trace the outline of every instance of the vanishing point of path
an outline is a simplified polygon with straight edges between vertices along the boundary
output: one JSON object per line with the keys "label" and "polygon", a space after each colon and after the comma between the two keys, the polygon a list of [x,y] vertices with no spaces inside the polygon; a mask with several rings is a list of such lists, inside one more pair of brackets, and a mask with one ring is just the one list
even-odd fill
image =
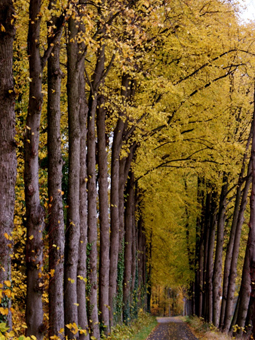
{"label": "vanishing point of path", "polygon": [[197,339],[192,333],[186,324],[176,317],[159,317],[157,318],[158,324],[151,334],[149,336],[146,340],[197,340]]}

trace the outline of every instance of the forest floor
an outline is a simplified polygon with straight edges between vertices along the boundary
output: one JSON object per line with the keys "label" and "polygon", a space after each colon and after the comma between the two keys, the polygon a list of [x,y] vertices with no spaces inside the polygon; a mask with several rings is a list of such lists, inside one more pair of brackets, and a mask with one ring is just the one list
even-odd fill
{"label": "forest floor", "polygon": [[180,318],[176,317],[158,317],[157,319],[158,323],[157,327],[152,332],[147,339],[148,340],[197,340],[197,339],[193,334],[189,328]]}

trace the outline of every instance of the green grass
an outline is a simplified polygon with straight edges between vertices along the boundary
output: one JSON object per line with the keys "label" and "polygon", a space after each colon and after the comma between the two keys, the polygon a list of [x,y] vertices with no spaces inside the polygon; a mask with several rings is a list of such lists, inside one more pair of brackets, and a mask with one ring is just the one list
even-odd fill
{"label": "green grass", "polygon": [[147,313],[143,312],[145,311],[140,310],[139,313],[138,319],[137,319],[133,321],[128,325],[122,324],[123,325],[118,325],[113,328],[112,331],[111,335],[106,339],[109,340],[145,340],[157,324],[156,318]]}
{"label": "green grass", "polygon": [[153,329],[156,327],[157,323],[156,319],[154,317],[152,321],[149,325],[143,327],[135,336],[130,339],[131,340],[143,340],[147,339],[147,338]]}

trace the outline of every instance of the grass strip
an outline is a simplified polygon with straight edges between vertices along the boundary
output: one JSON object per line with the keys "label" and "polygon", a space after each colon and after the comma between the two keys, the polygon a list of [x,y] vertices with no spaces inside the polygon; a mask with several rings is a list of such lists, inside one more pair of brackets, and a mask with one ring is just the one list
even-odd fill
{"label": "grass strip", "polygon": [[[156,318],[147,313],[140,309],[139,313],[138,318],[134,320],[127,325],[123,324],[119,325],[116,325],[112,330],[111,335],[106,339],[109,340],[146,340],[146,339],[153,329],[157,324]],[[101,338],[104,339],[106,338]]]}

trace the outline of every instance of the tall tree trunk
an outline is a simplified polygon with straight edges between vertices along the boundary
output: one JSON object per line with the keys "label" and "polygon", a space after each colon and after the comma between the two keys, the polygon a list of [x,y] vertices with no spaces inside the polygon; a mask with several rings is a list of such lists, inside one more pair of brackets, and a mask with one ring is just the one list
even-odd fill
{"label": "tall tree trunk", "polygon": [[134,186],[133,175],[131,172],[130,178],[128,182],[127,189],[127,198],[125,214],[125,259],[124,274],[123,297],[123,318],[125,323],[129,322],[131,318],[131,299],[132,275],[132,261],[134,261],[132,252],[133,234],[133,215],[134,193]]}
{"label": "tall tree trunk", "polygon": [[[118,120],[114,133],[112,149],[111,170],[111,183],[110,206],[111,223],[110,246],[110,275],[109,298],[110,314],[110,318],[111,326],[114,322],[113,317],[116,302],[117,282],[118,259],[119,253],[119,229],[120,225],[119,200],[119,171],[120,153],[122,145],[123,134],[124,128],[124,122],[121,117]],[[127,75],[123,75],[122,80],[122,95],[124,99],[127,95],[127,91],[129,83],[129,78]]]}
{"label": "tall tree trunk", "polygon": [[230,328],[231,320],[233,313],[233,306],[235,290],[236,287],[235,282],[237,274],[237,265],[239,250],[241,234],[241,230],[243,225],[244,219],[244,215],[246,207],[248,194],[250,189],[250,185],[252,180],[251,175],[251,164],[250,162],[248,169],[247,179],[245,185],[244,191],[243,191],[238,220],[236,227],[235,240],[234,239],[233,251],[232,255],[230,272],[228,292],[227,298],[225,318],[224,329],[225,332],[228,332]]}
{"label": "tall tree trunk", "polygon": [[[76,39],[78,31],[78,21],[72,16],[69,20],[69,34],[67,48],[67,52],[68,80],[67,84],[68,98],[68,113],[69,135],[69,165],[68,188],[68,201],[67,224],[66,234],[65,257],[65,271],[64,275],[65,299],[64,303],[65,307],[65,325],[72,323],[78,324],[77,277],[78,257],[79,251],[80,229],[80,210],[79,206],[80,200],[79,194],[80,192],[80,137],[79,96],[79,79],[78,58],[79,48]],[[78,338],[78,334],[74,334],[66,327],[66,333],[70,339]],[[74,16],[78,15],[75,11]]]}
{"label": "tall tree trunk", "polygon": [[[0,32],[0,117],[0,166],[1,170],[0,181],[0,195],[1,199],[0,210],[0,256],[1,260],[0,267],[0,284],[3,284],[5,280],[11,281],[11,261],[10,257],[11,249],[9,246],[8,236],[11,236],[13,225],[15,198],[16,164],[17,166],[15,144],[15,112],[14,110],[15,98],[12,67],[13,63],[13,43],[15,34],[14,21],[14,9],[12,0],[3,0],[0,4],[0,27],[5,27]],[[8,327],[12,327],[11,311],[7,317]],[[10,307],[10,301],[7,306]]]}
{"label": "tall tree trunk", "polygon": [[29,10],[28,52],[29,56],[29,72],[31,81],[29,91],[29,103],[24,142],[25,158],[25,169],[24,173],[25,187],[26,215],[27,238],[26,247],[27,283],[26,312],[27,331],[26,332],[27,336],[34,335],[39,340],[43,338],[43,333],[45,330],[43,324],[42,291],[43,286],[41,277],[42,273],[43,255],[43,242],[42,238],[44,227],[44,210],[40,203],[38,170],[39,168],[38,159],[39,137],[41,110],[43,100],[41,91],[42,89],[42,63],[40,55],[39,44],[40,38],[41,4],[41,0],[31,0]]}
{"label": "tall tree trunk", "polygon": [[110,330],[109,327],[109,308],[108,310],[109,302],[109,259],[110,237],[110,229],[108,209],[109,209],[108,194],[108,168],[106,144],[106,134],[105,119],[106,111],[104,107],[103,108],[104,102],[103,97],[98,98],[97,132],[98,140],[98,159],[99,175],[98,173],[99,181],[99,209],[100,231],[100,260],[99,275],[100,279],[99,294],[99,308],[101,313],[100,318],[104,334],[108,335]]}
{"label": "tall tree trunk", "polygon": [[[242,278],[241,285],[239,293],[239,302],[237,314],[237,318],[236,323],[239,327],[238,333],[239,337],[243,335],[243,330],[245,326],[246,319],[248,312],[250,298],[251,290],[251,280],[250,276],[249,257],[249,249],[248,244],[247,242],[246,254],[245,252],[245,257],[242,274]],[[236,324],[232,324],[233,327]]]}
{"label": "tall tree trunk", "polygon": [[84,66],[84,62],[83,60],[81,67],[79,85],[79,92],[80,110],[79,114],[80,124],[80,190],[79,196],[80,222],[80,232],[79,253],[77,273],[78,280],[77,281],[77,299],[79,303],[78,310],[78,323],[83,331],[79,336],[79,340],[89,340],[88,324],[86,294],[86,286],[87,268],[86,264],[87,260],[87,234],[88,230],[87,209],[87,167],[86,163],[87,145],[87,125],[88,107],[86,102],[85,91]]}
{"label": "tall tree trunk", "polygon": [[[61,143],[60,126],[61,112],[60,107],[61,81],[62,73],[59,60],[60,54],[60,36],[56,42],[51,55],[48,60],[48,185],[49,207],[49,270],[50,274],[49,287],[49,337],[56,335],[63,339],[63,335],[59,334],[60,329],[64,328],[63,278],[64,274],[64,220],[62,196],[62,168],[63,162],[61,152]],[[57,26],[57,18],[53,17],[51,22]],[[52,3],[50,3],[50,8],[52,7]]]}
{"label": "tall tree trunk", "polygon": [[88,156],[87,160],[88,164],[88,202],[88,243],[89,247],[88,260],[88,299],[89,297],[88,305],[89,317],[92,334],[96,339],[100,339],[100,335],[98,321],[97,290],[98,286],[97,281],[97,200],[96,177],[96,148],[95,125],[95,116],[97,103],[97,99],[91,95],[89,101],[88,128],[88,139],[87,143],[88,147]]}
{"label": "tall tree trunk", "polygon": [[217,196],[214,192],[212,195],[211,209],[210,220],[210,231],[209,240],[208,259],[207,270],[208,292],[208,322],[211,323],[213,322],[213,279],[214,265],[213,261],[214,257],[213,255],[214,253],[215,235],[217,220],[217,214],[216,209],[217,211],[217,206],[215,201]]}
{"label": "tall tree trunk", "polygon": [[151,280],[152,264],[151,266],[152,258],[152,244],[153,234],[151,230],[150,238],[148,241],[148,245],[147,250],[148,254],[147,258],[149,259],[148,267],[149,266],[148,270],[147,281],[147,312],[150,313],[151,309],[151,297],[152,293]]}
{"label": "tall tree trunk", "polygon": [[236,194],[235,204],[232,223],[229,241],[228,243],[225,261],[224,272],[223,289],[221,309],[220,326],[223,330],[224,327],[227,301],[228,292],[229,288],[229,279],[230,275],[231,261],[233,254],[233,249],[235,240],[238,221],[240,213],[239,209],[241,197],[242,189],[242,185],[245,168],[245,164],[247,156],[247,150],[249,146],[251,138],[251,133],[247,142],[246,151],[244,156],[242,167],[240,172]]}
{"label": "tall tree trunk", "polygon": [[213,321],[214,325],[218,328],[220,319],[220,302],[221,294],[222,272],[222,256],[223,252],[224,232],[225,217],[226,203],[226,197],[228,185],[226,176],[223,176],[223,185],[222,187],[219,208],[219,213],[217,229],[217,239],[216,252],[214,266],[213,290],[214,295],[213,306]]}
{"label": "tall tree trunk", "polygon": [[209,315],[208,308],[208,259],[209,246],[210,232],[210,223],[211,203],[211,193],[207,193],[206,195],[205,214],[205,227],[204,234],[205,232],[204,251],[204,266],[203,270],[204,284],[203,293],[204,291],[203,308],[203,312],[202,314],[205,320],[208,321],[208,313]]}
{"label": "tall tree trunk", "polygon": [[94,337],[99,340],[100,338],[97,300],[97,291],[98,287],[97,280],[97,256],[98,258],[97,249],[97,199],[96,176],[96,137],[95,133],[96,123],[96,110],[98,103],[98,89],[103,78],[105,59],[105,48],[103,44],[98,51],[97,62],[94,74],[94,78],[91,86],[89,102],[88,123],[88,156],[87,160],[88,174],[88,230],[89,256],[88,260],[89,264],[88,273],[89,286],[88,303],[88,308],[91,332]]}
{"label": "tall tree trunk", "polygon": [[197,217],[196,226],[196,237],[195,258],[195,266],[196,270],[195,275],[195,314],[199,316],[201,316],[200,315],[202,311],[202,306],[201,281],[203,282],[201,279],[201,273],[200,269],[201,270],[203,275],[203,269],[201,256],[203,256],[202,248],[203,240],[203,221],[202,223],[203,215],[203,196],[204,196],[202,188],[202,182],[200,178],[198,176],[197,191],[197,199],[198,203],[201,207],[201,215]]}
{"label": "tall tree trunk", "polygon": [[250,273],[251,283],[251,289],[250,306],[251,310],[250,312],[252,323],[252,335],[251,340],[255,335],[255,83],[254,85],[254,108],[252,126],[252,151],[251,155],[252,171],[252,188],[250,202],[250,219],[249,223],[250,231],[248,240],[249,258]]}

